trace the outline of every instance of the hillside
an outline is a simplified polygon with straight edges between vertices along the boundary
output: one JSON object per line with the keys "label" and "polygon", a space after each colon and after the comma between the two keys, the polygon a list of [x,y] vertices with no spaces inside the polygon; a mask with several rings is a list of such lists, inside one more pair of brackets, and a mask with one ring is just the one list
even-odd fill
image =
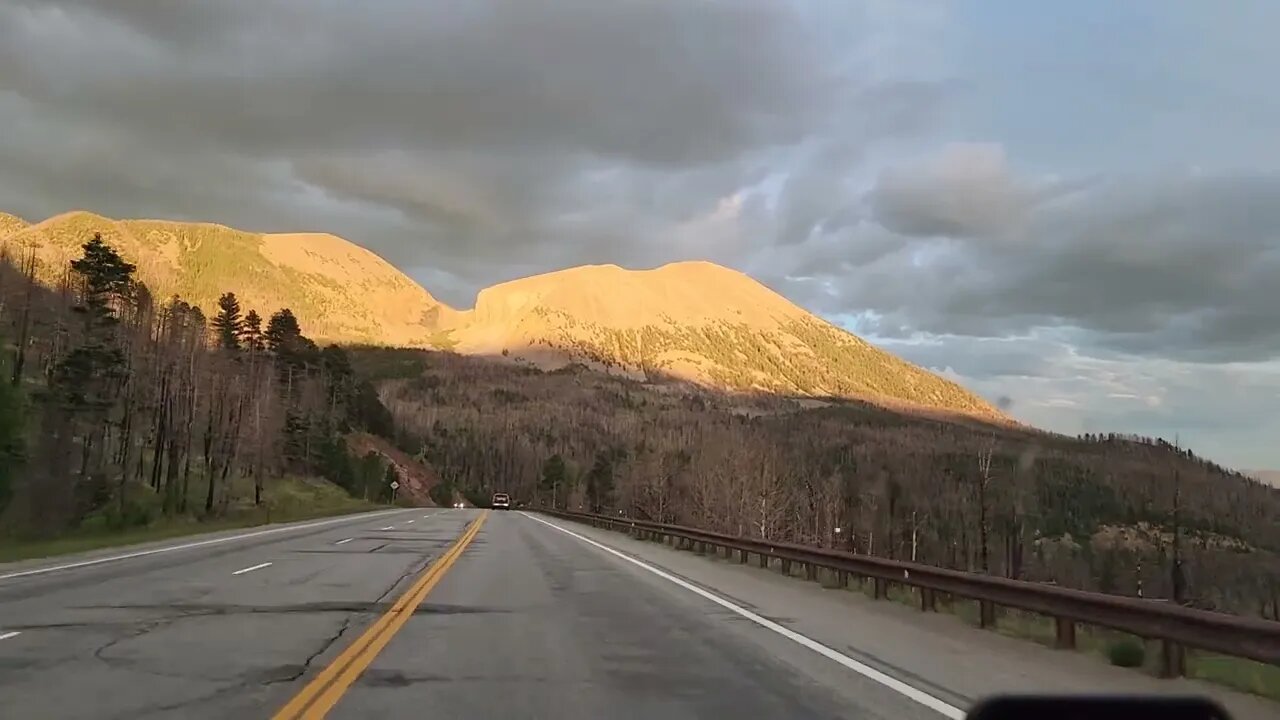
{"label": "hillside", "polygon": [[116,220],[77,210],[29,226],[14,216],[0,216],[0,237],[14,254],[34,246],[43,280],[54,284],[84,242],[96,232],[138,268],[138,276],[158,298],[181,295],[212,316],[220,292],[235,291],[242,306],[266,315],[288,306],[317,341],[442,349],[528,362],[547,370],[575,362],[642,380],[677,379],[723,389],[803,396],[861,398],[887,405],[941,410],[988,418],[1002,417],[992,406],[958,385],[904,361],[807,312],[748,276],[707,262],[682,262],[637,272],[612,265],[579,267],[499,284],[481,291],[474,309],[460,312],[442,303],[376,254],[328,234],[258,234],[212,224],[145,220]]}
{"label": "hillside", "polygon": [[264,316],[288,306],[317,340],[427,346],[438,314],[450,311],[400,271],[371,252],[338,237],[326,234],[262,234],[241,231],[215,224],[146,220],[115,220],[77,210],[28,226],[12,216],[0,215],[0,236],[13,253],[35,246],[41,279],[56,284],[68,261],[80,254],[80,245],[97,233],[138,268],[138,276],[159,299],[178,294],[212,316],[220,292],[235,291],[244,307],[256,309]]}
{"label": "hillside", "polygon": [[994,417],[1000,414],[986,402],[961,387],[891,355],[805,311],[744,274],[708,262],[682,262],[642,271],[625,270],[614,265],[578,267],[500,284],[480,291],[475,309],[458,314],[450,333],[456,351],[473,355],[507,355],[550,370],[575,361],[642,379],[666,376],[729,389],[791,395],[857,397],[892,404],[902,403]]}
{"label": "hillside", "polygon": [[239,335],[214,347],[210,342],[214,321],[236,322],[233,311],[207,319],[178,297],[148,301],[126,282],[134,273],[108,244],[91,240],[63,293],[34,282],[9,258],[0,257],[0,493],[0,555],[14,557],[71,533],[108,544],[127,533],[195,532],[194,522],[254,523],[364,508],[391,500],[390,481],[407,474],[389,467],[404,464],[393,455],[358,453],[346,438],[394,437],[393,421],[371,384],[354,376],[346,350],[336,346],[318,347],[290,317],[280,312],[269,335],[241,325]]}
{"label": "hillside", "polygon": [[[822,404],[768,395],[745,396],[686,385],[654,384],[572,365],[552,372],[438,352],[364,348],[351,350],[353,368],[376,384],[408,454],[426,459],[446,487],[471,497],[502,489],[529,503],[589,508],[737,534],[824,545],[839,538],[845,547],[870,554],[1009,576],[1132,595],[1141,582],[1148,597],[1169,597],[1171,535],[1176,522],[1193,604],[1280,618],[1280,492],[1165,443],[1114,436],[1065,437],[1007,425],[948,422],[841,399]],[[1180,511],[1175,514],[1174,476],[1179,477]],[[992,460],[985,481],[981,459],[988,452]]]}
{"label": "hillside", "polygon": [[29,224],[21,218],[11,214],[0,212],[0,240],[12,234],[29,227]]}

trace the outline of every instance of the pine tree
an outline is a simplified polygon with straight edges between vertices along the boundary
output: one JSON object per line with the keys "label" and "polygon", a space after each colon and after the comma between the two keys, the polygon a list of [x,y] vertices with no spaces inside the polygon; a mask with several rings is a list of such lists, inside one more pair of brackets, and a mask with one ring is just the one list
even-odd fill
{"label": "pine tree", "polygon": [[260,353],[266,349],[265,340],[262,327],[262,320],[256,311],[251,309],[244,317],[241,324],[239,338],[243,346],[247,350]]}
{"label": "pine tree", "polygon": [[265,334],[265,338],[268,349],[279,357],[287,356],[298,351],[299,340],[301,332],[297,319],[289,309],[285,308],[273,314],[270,319]]}
{"label": "pine tree", "polygon": [[73,348],[55,369],[53,386],[60,399],[73,411],[89,408],[103,412],[111,405],[125,370],[125,359],[118,342],[118,319],[116,310],[129,293],[135,266],[124,261],[113,248],[103,242],[99,233],[82,246],[84,255],[70,264],[79,284],[79,303],[72,309],[83,318],[80,344]]}
{"label": "pine tree", "polygon": [[[94,509],[102,498],[94,486],[103,486],[100,470],[105,453],[109,417],[129,372],[121,344],[118,312],[130,295],[135,266],[126,262],[97,234],[82,246],[83,256],[69,263],[77,302],[71,309],[82,318],[81,329],[69,351],[53,364],[49,377],[49,404],[42,418],[40,453],[48,460],[42,468],[47,485],[35,494],[38,504],[32,507],[34,516],[43,516],[49,530],[76,524],[82,512]],[[78,448],[78,473],[69,466]],[[87,504],[75,498],[91,498]]]}
{"label": "pine tree", "polygon": [[12,496],[14,475],[24,459],[24,448],[26,409],[20,389],[8,383],[0,383],[0,515],[2,515]]}
{"label": "pine tree", "polygon": [[586,478],[586,494],[591,507],[591,511],[597,513],[612,505],[614,489],[614,464],[613,452],[602,452],[597,454],[595,461]]}
{"label": "pine tree", "polygon": [[566,466],[563,459],[559,454],[554,454],[543,463],[539,489],[548,495],[553,507],[559,502],[566,478]]}
{"label": "pine tree", "polygon": [[233,292],[226,292],[221,295],[218,302],[218,311],[212,322],[212,326],[215,332],[218,346],[226,350],[240,350],[240,340],[244,325],[244,320],[241,316],[241,308],[237,298]]}
{"label": "pine tree", "polygon": [[304,365],[304,340],[298,322],[292,312],[287,308],[276,312],[270,318],[264,335],[268,350],[275,355],[275,366],[279,381],[279,388],[286,399],[293,399],[295,385],[300,379]]}

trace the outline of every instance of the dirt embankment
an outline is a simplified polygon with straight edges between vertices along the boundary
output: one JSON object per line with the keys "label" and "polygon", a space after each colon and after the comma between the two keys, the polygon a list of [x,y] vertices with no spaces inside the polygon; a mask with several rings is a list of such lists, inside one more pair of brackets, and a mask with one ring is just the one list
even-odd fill
{"label": "dirt embankment", "polygon": [[362,456],[371,451],[376,452],[395,467],[400,480],[399,495],[414,502],[418,506],[435,507],[436,503],[430,498],[430,489],[441,482],[439,475],[431,466],[411,456],[395,447],[385,439],[366,433],[354,433],[347,436],[348,447],[358,456]]}

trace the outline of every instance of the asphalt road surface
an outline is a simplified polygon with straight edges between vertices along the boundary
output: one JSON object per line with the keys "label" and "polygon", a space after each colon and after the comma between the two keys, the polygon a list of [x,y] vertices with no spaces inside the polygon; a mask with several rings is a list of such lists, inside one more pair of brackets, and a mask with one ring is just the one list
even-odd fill
{"label": "asphalt road surface", "polygon": [[[944,665],[953,686],[979,695],[982,683],[1001,676],[1000,660],[965,651],[979,635],[955,643],[935,628],[917,631],[850,613],[841,595],[803,583],[600,531],[519,513],[428,508],[157,544],[130,558],[98,563],[104,556],[0,567],[0,718],[566,718],[957,718],[973,697],[930,681],[928,657]],[[996,650],[1014,665],[1028,665],[1016,643]],[[925,676],[878,660],[910,656]],[[860,654],[842,632],[868,633],[855,640],[881,654]],[[893,637],[917,646],[898,649]]]}

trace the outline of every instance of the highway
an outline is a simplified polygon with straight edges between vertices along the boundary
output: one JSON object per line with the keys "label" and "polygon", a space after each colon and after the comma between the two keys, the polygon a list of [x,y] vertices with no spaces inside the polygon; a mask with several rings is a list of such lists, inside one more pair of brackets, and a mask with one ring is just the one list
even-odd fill
{"label": "highway", "polygon": [[[515,512],[421,508],[164,543],[143,549],[0,567],[0,716],[19,718],[317,718],[922,718],[959,717],[975,697],[1005,688],[1144,691],[1147,678],[1117,679],[1115,670],[981,631],[930,626],[941,619],[817,586],[580,526]],[[1237,717],[1252,717],[1251,698],[1230,697]],[[1184,692],[1191,681],[1149,682]],[[1257,701],[1257,717],[1266,717],[1276,706]]]}

